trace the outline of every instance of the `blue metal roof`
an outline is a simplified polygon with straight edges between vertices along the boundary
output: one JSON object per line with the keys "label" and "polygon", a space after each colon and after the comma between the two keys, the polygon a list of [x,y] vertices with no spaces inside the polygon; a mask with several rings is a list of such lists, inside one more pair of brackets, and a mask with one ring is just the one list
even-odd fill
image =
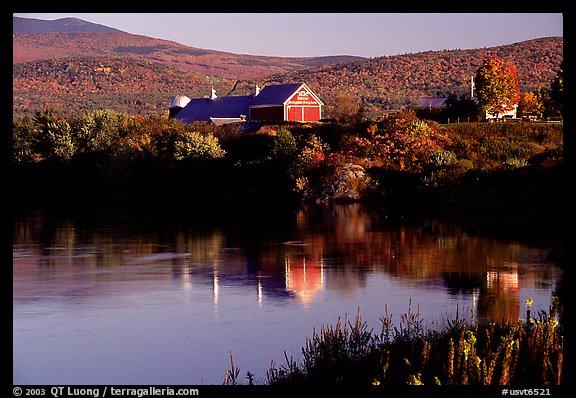
{"label": "blue metal roof", "polygon": [[303,83],[299,83],[297,84],[282,84],[267,86],[255,97],[254,97],[251,105],[282,105]]}
{"label": "blue metal roof", "polygon": [[174,118],[187,122],[200,121],[208,121],[212,118],[240,118],[242,114],[248,118],[250,104],[254,97],[252,96],[229,96],[225,97],[218,97],[214,99],[206,98],[200,98],[192,99]]}

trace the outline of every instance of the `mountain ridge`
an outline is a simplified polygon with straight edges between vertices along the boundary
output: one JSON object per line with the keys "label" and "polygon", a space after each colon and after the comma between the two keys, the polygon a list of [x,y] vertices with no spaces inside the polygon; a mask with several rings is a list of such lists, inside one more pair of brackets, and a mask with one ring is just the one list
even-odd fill
{"label": "mountain ridge", "polygon": [[26,62],[68,57],[103,56],[116,56],[158,62],[179,70],[229,78],[258,78],[269,75],[289,72],[315,66],[367,59],[363,57],[347,55],[308,57],[286,57],[237,54],[216,50],[193,47],[169,40],[156,38],[119,31],[106,32],[63,31],[62,23],[55,25],[60,30],[38,32],[34,22],[27,21],[27,25],[20,22],[13,22],[14,26],[28,25],[28,30],[21,28],[13,31],[13,65]]}
{"label": "mountain ridge", "polygon": [[63,32],[75,32],[98,33],[126,33],[124,31],[104,25],[90,22],[77,18],[72,17],[62,18],[54,20],[47,20],[32,18],[17,17],[13,16],[13,34],[32,33]]}

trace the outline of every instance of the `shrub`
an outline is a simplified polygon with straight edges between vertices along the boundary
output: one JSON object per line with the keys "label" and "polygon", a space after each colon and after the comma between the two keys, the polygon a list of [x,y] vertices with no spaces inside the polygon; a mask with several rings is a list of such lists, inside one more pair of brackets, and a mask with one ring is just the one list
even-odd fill
{"label": "shrub", "polygon": [[441,149],[434,152],[430,155],[430,165],[433,167],[439,167],[449,165],[455,163],[457,159],[454,152],[447,150]]}
{"label": "shrub", "polygon": [[425,137],[431,137],[433,133],[432,129],[427,122],[421,120],[417,120],[410,123],[406,128],[405,133],[416,137],[422,136]]}
{"label": "shrub", "polygon": [[526,159],[533,153],[534,149],[532,144],[525,137],[497,137],[493,138],[487,138],[481,141],[479,152],[486,158],[492,160],[498,160],[503,162],[509,159]]}
{"label": "shrub", "polygon": [[447,148],[455,153],[458,159],[467,159],[472,162],[477,169],[494,170],[521,167],[528,164],[529,159],[541,153],[549,151],[562,151],[563,144],[562,135],[562,126],[549,124],[509,123],[469,123],[452,125],[447,129],[451,143]]}
{"label": "shrub", "polygon": [[178,135],[174,143],[174,158],[177,160],[206,160],[224,157],[225,151],[220,147],[218,139],[211,134],[204,135],[197,132],[190,132],[186,131]]}
{"label": "shrub", "polygon": [[303,140],[303,144],[291,166],[291,175],[295,178],[302,176],[313,171],[323,165],[330,150],[329,146],[321,141],[322,140],[317,136],[313,134],[308,136]]}
{"label": "shrub", "polygon": [[289,130],[283,129],[276,134],[273,140],[271,153],[272,157],[280,160],[293,158],[298,150],[296,141],[292,134]]}

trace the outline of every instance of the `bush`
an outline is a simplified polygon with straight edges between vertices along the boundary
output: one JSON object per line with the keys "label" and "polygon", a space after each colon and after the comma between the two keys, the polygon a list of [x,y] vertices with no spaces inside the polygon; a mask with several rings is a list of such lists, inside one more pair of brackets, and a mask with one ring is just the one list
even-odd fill
{"label": "bush", "polygon": [[447,150],[441,149],[432,153],[430,157],[430,165],[436,168],[452,164],[456,162],[457,158],[454,152]]}
{"label": "bush", "polygon": [[479,152],[482,156],[489,160],[497,160],[503,162],[507,161],[509,159],[526,159],[532,155],[534,151],[533,145],[524,137],[487,137],[486,139],[482,139],[480,143]]}
{"label": "bush", "polygon": [[369,128],[369,138],[355,138],[356,147],[361,150],[355,153],[359,155],[369,156],[386,168],[393,170],[399,170],[418,173],[435,161],[443,162],[440,154],[450,155],[443,150],[450,142],[443,128],[438,123],[418,120],[413,112],[406,111],[383,118],[375,125]]}
{"label": "bush", "polygon": [[433,133],[431,126],[426,122],[422,120],[417,120],[410,123],[405,129],[405,133],[415,137],[423,136],[424,137],[431,137]]}
{"label": "bush", "polygon": [[[42,160],[70,163],[70,168],[89,176],[102,175],[109,181],[127,178],[153,176],[163,179],[173,171],[183,170],[199,161],[226,157],[226,161],[218,162],[219,171],[224,166],[237,184],[248,186],[274,186],[277,191],[297,192],[302,200],[311,192],[320,191],[349,164],[362,167],[370,178],[361,181],[356,190],[360,200],[382,198],[392,192],[405,192],[426,187],[443,187],[466,180],[468,176],[480,175],[527,166],[563,161],[563,126],[552,124],[495,123],[466,123],[447,126],[431,121],[418,119],[413,111],[408,109],[373,120],[346,124],[325,122],[307,125],[279,126],[276,134],[249,133],[238,126],[217,126],[197,123],[189,125],[164,117],[131,116],[108,110],[96,111],[79,118],[64,119],[51,110],[38,111],[33,119],[15,119],[13,123],[13,160],[17,162],[37,162],[34,168],[43,168]],[[391,175],[401,176],[398,181],[384,181]],[[204,174],[214,172],[212,163]]]}
{"label": "bush", "polygon": [[292,134],[289,130],[283,129],[279,131],[275,137],[274,136],[272,147],[271,154],[273,158],[281,160],[293,158],[298,150],[296,141]]}
{"label": "bush", "polygon": [[225,151],[220,147],[218,139],[211,134],[206,134],[206,135],[196,132],[190,132],[186,131],[178,135],[174,143],[174,153],[173,155],[176,160],[206,160],[220,158],[225,155]]}
{"label": "bush", "polygon": [[563,151],[562,125],[518,123],[467,123],[452,125],[447,129],[451,143],[447,148],[456,154],[458,159],[467,159],[473,162],[475,167],[479,169],[501,169],[521,167],[528,164],[529,159],[540,153],[552,151]]}

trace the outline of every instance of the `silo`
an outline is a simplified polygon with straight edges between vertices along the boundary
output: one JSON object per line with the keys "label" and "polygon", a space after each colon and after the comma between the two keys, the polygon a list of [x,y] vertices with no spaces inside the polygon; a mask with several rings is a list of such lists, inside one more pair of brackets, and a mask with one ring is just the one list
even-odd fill
{"label": "silo", "polygon": [[172,98],[171,99],[169,105],[169,118],[172,118],[192,100],[188,97],[183,95],[178,95]]}

